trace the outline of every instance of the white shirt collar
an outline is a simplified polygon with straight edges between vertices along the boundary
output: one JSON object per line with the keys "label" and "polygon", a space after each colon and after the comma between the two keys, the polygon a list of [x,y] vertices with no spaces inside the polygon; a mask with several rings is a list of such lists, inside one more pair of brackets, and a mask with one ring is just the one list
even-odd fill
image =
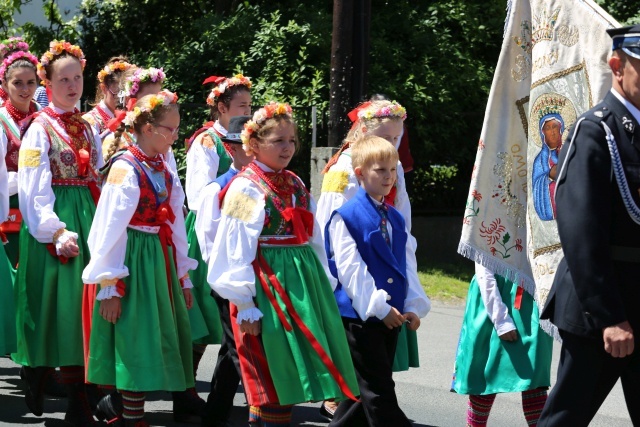
{"label": "white shirt collar", "polygon": [[216,120],[213,126],[216,131],[223,136],[226,137],[228,132],[227,129],[222,126],[219,122],[219,120]]}
{"label": "white shirt collar", "polygon": [[103,100],[101,100],[98,105],[99,105],[102,110],[105,111],[111,118],[115,117],[113,113]]}
{"label": "white shirt collar", "polygon": [[[52,103],[51,104],[50,102],[49,107],[53,109],[55,113],[62,114],[69,112],[57,107]],[[75,112],[75,110],[71,112]]]}
{"label": "white shirt collar", "polygon": [[257,160],[254,160],[254,164],[255,162],[263,171],[268,172],[274,172],[274,170],[270,168],[263,163]]}
{"label": "white shirt collar", "polygon": [[628,110],[631,113],[638,123],[640,123],[640,110],[637,108],[630,102],[619,93],[616,89],[612,88],[611,92]]}

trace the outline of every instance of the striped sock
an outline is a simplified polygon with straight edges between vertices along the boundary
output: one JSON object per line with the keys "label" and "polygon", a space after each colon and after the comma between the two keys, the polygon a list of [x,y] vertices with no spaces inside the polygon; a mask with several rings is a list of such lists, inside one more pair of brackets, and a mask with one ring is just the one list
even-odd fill
{"label": "striped sock", "polygon": [[536,426],[547,399],[547,391],[546,387],[535,389],[522,392],[522,404],[525,418],[529,426]]}
{"label": "striped sock", "polygon": [[291,422],[292,411],[293,405],[280,405],[274,404],[272,405],[265,405],[260,407],[260,415],[263,427],[268,427],[289,426]]}
{"label": "striped sock", "polygon": [[249,411],[249,423],[259,423],[261,419],[260,414],[261,414],[260,407],[254,406],[250,406]]}
{"label": "striped sock", "polygon": [[469,395],[468,409],[467,414],[467,427],[477,427],[486,426],[489,415],[496,396],[495,394],[491,394],[487,395]]}
{"label": "striped sock", "polygon": [[122,396],[123,412],[123,418],[131,420],[140,420],[144,417],[145,392],[135,392],[119,390]]}
{"label": "striped sock", "polygon": [[64,366],[60,367],[61,381],[64,384],[71,384],[84,383],[84,368],[81,366]]}

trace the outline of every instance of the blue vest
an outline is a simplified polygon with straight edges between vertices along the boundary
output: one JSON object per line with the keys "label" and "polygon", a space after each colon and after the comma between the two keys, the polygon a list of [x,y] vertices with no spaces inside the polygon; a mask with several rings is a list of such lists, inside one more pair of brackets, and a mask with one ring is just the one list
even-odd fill
{"label": "blue vest", "polygon": [[[380,229],[381,216],[373,202],[364,189],[360,188],[355,197],[340,208],[334,211],[325,228],[325,248],[328,258],[330,271],[337,278],[337,271],[335,261],[331,257],[329,227],[336,212],[340,214],[349,232],[355,241],[359,252],[375,282],[376,288],[385,290],[391,298],[388,303],[403,313],[408,286],[406,275],[406,245],[408,237],[405,228],[405,222],[401,214],[393,207],[388,208],[388,220],[392,228],[391,249],[386,243]],[[339,282],[334,293],[342,317],[360,318],[352,306],[352,302]],[[366,321],[381,321],[374,316]]]}

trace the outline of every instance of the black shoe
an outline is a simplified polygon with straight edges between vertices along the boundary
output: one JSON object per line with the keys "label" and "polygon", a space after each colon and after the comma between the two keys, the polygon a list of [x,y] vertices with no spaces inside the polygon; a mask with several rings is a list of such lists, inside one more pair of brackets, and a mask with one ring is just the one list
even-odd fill
{"label": "black shoe", "polygon": [[122,402],[122,395],[115,391],[114,392],[103,397],[97,404],[95,409],[94,414],[97,419],[101,421],[105,420],[108,422],[117,419],[122,416],[123,407]]}
{"label": "black shoe", "polygon": [[78,427],[96,426],[97,424],[88,402],[84,383],[74,383],[72,384],[67,384],[68,405],[64,420],[69,424]]}
{"label": "black shoe", "polygon": [[330,421],[333,419],[335,411],[325,405],[325,401],[323,401],[319,409],[319,412],[321,416]]}
{"label": "black shoe", "polygon": [[44,387],[47,378],[54,371],[53,368],[45,367],[38,367],[34,368],[25,366],[21,372],[21,376],[27,384],[27,388],[25,392],[25,401],[27,406],[32,413],[37,416],[41,416],[43,413],[44,391]]}
{"label": "black shoe", "polygon": [[104,391],[95,384],[85,384],[85,390],[90,408],[95,413],[97,406],[101,399],[102,399],[107,395]]}
{"label": "black shoe", "polygon": [[200,422],[206,403],[203,399],[199,397],[195,389],[196,388],[190,388],[182,392],[173,392],[173,417],[175,422]]}
{"label": "black shoe", "polygon": [[45,382],[44,389],[44,394],[48,396],[53,397],[62,398],[67,397],[67,393],[63,383],[62,385],[61,375],[59,371],[55,370],[47,377]]}

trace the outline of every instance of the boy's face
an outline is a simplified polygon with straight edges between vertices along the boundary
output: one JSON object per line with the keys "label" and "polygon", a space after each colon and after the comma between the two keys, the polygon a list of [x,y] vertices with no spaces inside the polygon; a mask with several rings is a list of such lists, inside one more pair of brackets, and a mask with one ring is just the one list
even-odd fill
{"label": "boy's face", "polygon": [[397,175],[397,162],[392,159],[382,161],[376,161],[368,165],[361,167],[355,167],[355,173],[362,186],[369,195],[376,200],[382,201],[384,196],[388,195],[396,181]]}

